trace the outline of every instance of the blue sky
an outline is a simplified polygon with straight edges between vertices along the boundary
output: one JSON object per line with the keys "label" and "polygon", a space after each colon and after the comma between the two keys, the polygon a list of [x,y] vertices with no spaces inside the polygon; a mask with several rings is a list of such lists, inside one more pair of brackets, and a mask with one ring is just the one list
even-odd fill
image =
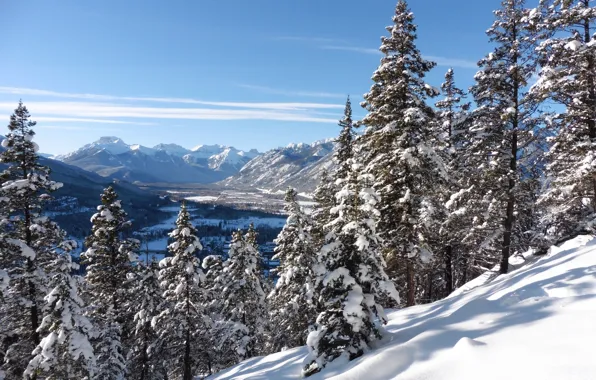
{"label": "blue sky", "polygon": [[[336,135],[346,96],[350,94],[357,103],[370,86],[370,77],[381,59],[377,49],[393,14],[396,0],[268,0],[128,1],[25,0],[0,2],[2,29],[0,36],[0,111],[4,124],[21,97],[38,123],[37,139],[42,151],[57,154],[71,151],[102,136],[115,135],[127,142],[152,146],[160,142],[177,143],[188,148],[201,144],[222,144],[244,149],[256,148],[262,151],[293,142],[308,142]],[[438,87],[447,68],[453,65],[460,87],[471,86],[476,61],[491,50],[485,32],[493,20],[492,10],[498,8],[499,0],[409,0],[418,28],[418,46],[424,55],[440,63],[428,77],[430,83]],[[364,111],[355,105],[355,117],[363,117]]]}

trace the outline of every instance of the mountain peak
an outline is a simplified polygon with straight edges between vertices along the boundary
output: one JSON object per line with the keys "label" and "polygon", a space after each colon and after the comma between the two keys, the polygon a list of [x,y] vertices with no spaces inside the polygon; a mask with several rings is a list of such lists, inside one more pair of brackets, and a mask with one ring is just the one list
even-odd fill
{"label": "mountain peak", "polygon": [[103,136],[94,143],[99,144],[117,144],[126,145],[122,139],[118,137],[114,136]]}

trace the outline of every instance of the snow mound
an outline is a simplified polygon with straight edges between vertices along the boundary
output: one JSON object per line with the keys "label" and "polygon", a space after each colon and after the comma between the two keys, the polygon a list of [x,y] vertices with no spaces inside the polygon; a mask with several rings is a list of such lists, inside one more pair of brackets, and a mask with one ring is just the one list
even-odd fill
{"label": "snow mound", "polygon": [[[596,240],[590,236],[580,236],[557,247],[552,247],[545,256],[537,257],[530,255],[511,273],[499,276],[493,272],[466,285],[464,291],[460,291],[443,300],[431,304],[417,306],[388,313],[390,321],[383,341],[360,358],[348,363],[337,363],[308,378],[314,380],[326,379],[343,380],[494,380],[540,379],[545,380],[592,380],[596,378],[596,362],[593,358],[593,347],[596,336]],[[300,379],[303,360],[307,353],[305,346],[262,357],[254,358],[208,378],[214,380]]]}

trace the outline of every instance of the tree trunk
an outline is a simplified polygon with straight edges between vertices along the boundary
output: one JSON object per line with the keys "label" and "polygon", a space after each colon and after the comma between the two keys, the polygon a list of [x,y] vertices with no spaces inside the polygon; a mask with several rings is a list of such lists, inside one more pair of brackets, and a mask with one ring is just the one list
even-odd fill
{"label": "tree trunk", "polygon": [[185,351],[184,358],[184,364],[183,362],[184,367],[183,380],[193,380],[191,365],[191,359],[190,354],[191,352],[190,347],[191,349],[190,342],[190,330],[188,329],[186,333]]}
{"label": "tree trunk", "polygon": [[445,292],[446,296],[452,293],[453,289],[453,264],[452,266],[453,258],[453,248],[451,244],[446,247],[445,258],[445,271],[444,275],[445,281]]}
{"label": "tree trunk", "polygon": [[412,259],[408,258],[406,259],[407,265],[407,301],[406,306],[415,306],[415,282],[414,269]]}

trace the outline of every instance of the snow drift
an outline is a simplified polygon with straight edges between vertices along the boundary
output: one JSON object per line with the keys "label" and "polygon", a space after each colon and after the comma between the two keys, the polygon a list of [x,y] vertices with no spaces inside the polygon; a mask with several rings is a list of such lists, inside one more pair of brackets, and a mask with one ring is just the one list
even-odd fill
{"label": "snow drift", "polygon": [[[593,347],[596,341],[596,238],[589,236],[580,236],[557,247],[552,247],[546,256],[538,257],[512,258],[512,263],[519,267],[511,273],[494,278],[490,274],[473,281],[446,299],[427,305],[413,307],[389,313],[389,322],[384,340],[364,356],[351,362],[333,363],[320,373],[313,375],[308,379],[365,380],[490,380],[494,379],[589,380],[596,379],[596,364]],[[302,362],[308,351],[304,346],[264,357],[253,358],[209,378],[211,380],[301,379]]]}

